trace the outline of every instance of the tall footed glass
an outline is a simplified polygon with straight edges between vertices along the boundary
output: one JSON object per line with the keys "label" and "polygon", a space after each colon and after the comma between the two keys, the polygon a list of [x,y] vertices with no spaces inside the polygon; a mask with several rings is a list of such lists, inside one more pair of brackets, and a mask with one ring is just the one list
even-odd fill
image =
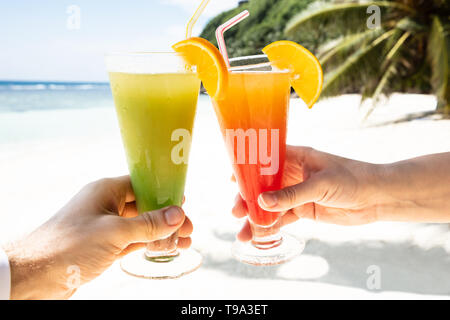
{"label": "tall footed glass", "polygon": [[[106,62],[110,78],[111,87],[128,164],[132,185],[136,198],[136,203],[139,214],[163,208],[172,205],[181,206],[183,201],[188,161],[195,115],[200,86],[200,81],[195,73],[189,72],[179,54],[173,53],[131,53],[107,55]],[[190,249],[179,252],[177,248],[178,236],[176,233],[167,238],[147,244],[146,250],[132,253],[122,259],[121,264],[123,270],[132,275],[145,278],[175,278],[193,271],[200,266],[202,258],[196,250]]]}
{"label": "tall footed glass", "polygon": [[232,163],[235,177],[239,186],[241,195],[248,207],[248,217],[253,235],[252,241],[247,243],[236,241],[233,246],[232,253],[239,260],[245,263],[256,265],[273,265],[283,263],[303,252],[304,243],[288,235],[280,234],[281,220],[281,213],[267,212],[260,208],[257,200],[260,194],[267,191],[279,190],[282,186],[282,178],[284,170],[286,151],[287,122],[290,94],[290,79],[288,71],[273,70],[271,65],[265,57],[245,57],[231,60],[232,66],[240,63],[229,70],[228,87],[225,97],[212,101]]}

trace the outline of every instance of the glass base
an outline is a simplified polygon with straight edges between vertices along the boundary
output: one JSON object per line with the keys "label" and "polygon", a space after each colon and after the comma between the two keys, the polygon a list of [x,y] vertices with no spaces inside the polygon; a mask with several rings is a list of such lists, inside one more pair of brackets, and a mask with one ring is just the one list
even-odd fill
{"label": "glass base", "polygon": [[145,255],[146,249],[133,252],[122,258],[120,265],[123,271],[130,275],[141,278],[150,279],[175,279],[188,274],[198,269],[202,263],[202,257],[199,252],[193,249],[181,250],[179,254],[175,257],[170,257],[170,259],[155,260],[154,258],[150,258]]}
{"label": "glass base", "polygon": [[286,262],[294,258],[302,253],[306,244],[303,240],[299,240],[287,234],[283,234],[281,240],[276,242],[272,248],[264,248],[260,246],[256,247],[253,242],[241,242],[237,240],[232,247],[232,254],[237,260],[251,265],[262,266],[278,265]]}

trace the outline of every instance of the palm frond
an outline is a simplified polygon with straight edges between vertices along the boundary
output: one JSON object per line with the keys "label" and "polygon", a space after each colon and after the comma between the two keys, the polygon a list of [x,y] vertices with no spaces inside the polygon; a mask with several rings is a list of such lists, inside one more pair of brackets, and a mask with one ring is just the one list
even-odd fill
{"label": "palm frond", "polygon": [[314,27],[333,21],[339,20],[340,24],[334,24],[333,27],[339,27],[342,31],[355,30],[362,30],[367,28],[366,20],[367,18],[367,8],[372,5],[375,5],[383,9],[395,9],[405,11],[411,13],[415,12],[413,8],[399,2],[393,1],[355,1],[343,3],[332,3],[320,1],[312,4],[305,10],[291,19],[286,26],[285,32],[289,35],[300,31],[301,28],[310,24]]}
{"label": "palm frond", "polygon": [[360,47],[364,42],[368,41],[372,41],[384,31],[382,28],[377,28],[375,29],[370,29],[366,31],[346,36],[341,38],[334,41],[330,44],[326,44],[319,49],[318,59],[323,67],[328,63],[330,59],[337,56],[346,57],[349,52],[357,47]]}
{"label": "palm frond", "polygon": [[426,25],[424,25],[420,23],[418,23],[409,17],[406,17],[396,22],[395,27],[400,30],[413,32],[415,33],[423,31],[426,29]]}
{"label": "palm frond", "polygon": [[[380,70],[381,72],[376,81],[369,81],[366,85],[362,94],[363,101],[368,98],[372,98],[372,107],[367,114],[366,118],[371,114],[372,110],[376,105],[379,101],[380,95],[387,92],[385,92],[386,85],[394,74],[397,73],[397,66],[403,57],[400,56],[402,47],[405,42],[411,34],[410,32],[404,32],[400,37],[396,37],[398,31],[399,30],[395,29],[393,34],[388,40],[383,51],[388,52],[382,56],[385,58],[381,64]],[[397,40],[393,42],[389,40],[394,38]]]}
{"label": "palm frond", "polygon": [[329,94],[333,94],[334,89],[342,86],[342,84],[345,80],[345,75],[350,74],[355,70],[358,69],[358,66],[364,58],[366,58],[368,54],[378,47],[381,43],[394,34],[394,30],[389,30],[378,37],[368,45],[363,47],[359,49],[347,58],[345,62],[340,66],[326,75],[323,90],[324,97]]}
{"label": "palm frond", "polygon": [[386,86],[392,78],[392,77],[396,75],[396,61],[391,61],[391,62],[382,76],[375,89],[371,96],[372,97],[372,101],[371,105],[364,118],[364,120],[368,120],[367,119],[372,113],[375,109],[377,105],[380,100],[380,97],[386,87]]}
{"label": "palm frond", "polygon": [[450,103],[449,98],[449,56],[447,39],[444,30],[443,26],[439,18],[435,16],[433,19],[432,27],[430,32],[427,53],[428,60],[431,66],[432,73],[431,78],[431,83],[438,100],[438,108],[442,108],[447,106]]}
{"label": "palm frond", "polygon": [[381,68],[384,69],[399,53],[402,46],[411,34],[411,32],[407,31],[401,36],[395,44],[390,50],[387,54],[384,62]]}

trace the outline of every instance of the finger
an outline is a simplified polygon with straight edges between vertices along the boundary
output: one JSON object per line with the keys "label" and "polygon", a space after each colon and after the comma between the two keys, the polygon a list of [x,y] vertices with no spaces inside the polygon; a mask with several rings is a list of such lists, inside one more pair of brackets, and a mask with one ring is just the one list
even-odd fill
{"label": "finger", "polygon": [[100,205],[110,214],[120,215],[123,211],[127,203],[135,201],[135,196],[131,185],[130,176],[122,176],[122,177],[102,179],[88,185],[86,189],[97,203]]}
{"label": "finger", "polygon": [[239,233],[237,234],[237,238],[239,241],[246,242],[250,241],[252,238],[252,234],[250,225],[248,220],[247,219],[243,227]]}
{"label": "finger", "polygon": [[193,225],[191,221],[187,216],[182,226],[180,228],[178,232],[179,236],[182,237],[188,237],[192,234],[193,230]]}
{"label": "finger", "polygon": [[119,215],[125,218],[132,218],[138,216],[138,212],[136,204],[136,202],[128,202],[130,203],[126,203],[124,209]]}
{"label": "finger", "polygon": [[323,174],[319,173],[319,174],[314,175],[309,179],[301,183],[277,191],[267,192],[260,195],[258,199],[258,202],[261,208],[267,211],[275,212],[282,211],[287,211],[293,208],[306,204],[306,203],[317,202],[324,198],[325,195],[330,186]]}
{"label": "finger", "polygon": [[[123,212],[121,216],[125,218],[131,218],[136,217],[138,216],[138,212],[135,201],[130,203],[127,203]],[[193,231],[193,225],[191,221],[187,216],[182,226],[180,227],[179,232],[180,237],[186,237],[190,236]]]}
{"label": "finger", "polygon": [[299,217],[295,214],[292,212],[288,212],[282,216],[281,220],[282,226],[288,225],[295,222],[299,220]]}
{"label": "finger", "polygon": [[295,159],[298,162],[308,166],[313,169],[319,169],[325,167],[331,155],[314,149],[310,147],[298,146],[287,146],[287,158],[293,160]]}
{"label": "finger", "polygon": [[124,225],[123,228],[127,234],[129,243],[142,242],[149,242],[162,239],[168,237],[180,228],[183,224],[185,220],[185,215],[183,210],[180,207],[173,206],[150,212],[146,212],[134,218],[126,219],[121,220]]}
{"label": "finger", "polygon": [[235,204],[232,210],[232,214],[237,218],[242,218],[246,216],[248,211],[247,206],[245,202],[240,195],[241,194],[238,194],[235,199]]}
{"label": "finger", "polygon": [[117,199],[122,199],[126,202],[131,202],[135,201],[135,195],[133,191],[131,183],[130,176],[122,176],[115,178],[107,178],[99,181],[100,183],[104,183],[104,187],[105,191],[113,193]]}
{"label": "finger", "polygon": [[232,182],[236,182],[236,178],[234,174],[231,176],[231,180]]}
{"label": "finger", "polygon": [[178,240],[178,248],[183,249],[187,249],[191,246],[192,242],[192,239],[189,237],[180,237]]}
{"label": "finger", "polygon": [[316,205],[315,203],[308,203],[306,204],[295,208],[291,211],[300,219],[302,218],[311,219],[315,219],[315,215]]}

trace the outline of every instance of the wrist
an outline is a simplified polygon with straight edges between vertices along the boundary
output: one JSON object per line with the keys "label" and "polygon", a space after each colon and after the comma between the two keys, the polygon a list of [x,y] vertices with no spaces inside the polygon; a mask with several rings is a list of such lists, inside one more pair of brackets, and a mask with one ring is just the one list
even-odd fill
{"label": "wrist", "polygon": [[410,165],[407,163],[400,162],[396,163],[375,165],[376,174],[376,214],[379,221],[408,221],[411,219],[410,215],[411,211],[415,211],[417,206],[413,196],[408,192],[408,187],[413,184]]}
{"label": "wrist", "polygon": [[362,208],[367,211],[370,217],[370,222],[382,221],[386,219],[386,212],[388,212],[387,205],[389,201],[386,197],[384,190],[386,184],[389,180],[388,175],[388,168],[384,165],[379,164],[365,163],[362,167],[360,164],[358,168],[362,168],[360,178],[359,180],[362,193],[361,194]]}
{"label": "wrist", "polygon": [[390,178],[389,179],[391,169],[389,164],[373,164],[373,189],[372,191],[374,195],[374,204],[376,215],[376,221],[384,221],[388,220],[390,210],[389,208],[392,201],[389,196],[389,192],[386,192],[386,188],[387,188],[389,184]]}
{"label": "wrist", "polygon": [[8,257],[10,268],[11,285],[10,298],[12,300],[17,300],[40,299],[41,295],[40,284],[39,286],[40,278],[46,272],[43,272],[43,265],[39,260],[34,257],[32,257],[22,248],[18,244],[10,243],[3,248]]}

